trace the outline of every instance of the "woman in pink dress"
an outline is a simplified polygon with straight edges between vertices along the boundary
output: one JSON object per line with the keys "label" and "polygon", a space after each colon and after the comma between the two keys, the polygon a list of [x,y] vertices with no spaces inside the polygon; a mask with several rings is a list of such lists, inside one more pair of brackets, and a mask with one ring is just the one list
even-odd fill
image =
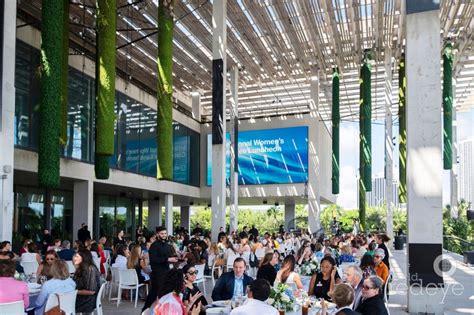
{"label": "woman in pink dress", "polygon": [[182,291],[184,287],[184,275],[181,269],[172,269],[165,274],[162,279],[161,285],[158,291],[158,295],[159,299],[151,306],[151,315],[198,315],[201,309],[201,303],[199,302],[193,307],[196,301],[202,296],[201,292],[191,296],[189,302],[183,303],[179,295]]}
{"label": "woman in pink dress", "polygon": [[16,265],[14,261],[10,260],[0,260],[0,303],[7,303],[19,301],[23,300],[25,310],[29,305],[29,293],[28,288],[26,283],[18,280],[14,279],[15,269],[16,271]]}

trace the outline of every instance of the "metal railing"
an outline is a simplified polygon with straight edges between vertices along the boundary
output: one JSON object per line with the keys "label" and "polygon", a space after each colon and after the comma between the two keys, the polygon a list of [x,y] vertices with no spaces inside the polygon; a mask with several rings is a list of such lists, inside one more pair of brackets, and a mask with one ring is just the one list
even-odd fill
{"label": "metal railing", "polygon": [[464,252],[469,251],[474,251],[474,243],[468,241],[459,237],[451,235],[444,235],[443,238],[443,248],[449,251],[463,255]]}

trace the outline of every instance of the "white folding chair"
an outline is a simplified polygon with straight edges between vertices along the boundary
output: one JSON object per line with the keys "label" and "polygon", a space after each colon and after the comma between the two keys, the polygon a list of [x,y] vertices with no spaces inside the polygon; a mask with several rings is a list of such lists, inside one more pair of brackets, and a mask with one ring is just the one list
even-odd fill
{"label": "white folding chair", "polygon": [[93,257],[93,261],[99,271],[100,271],[100,257]]}
{"label": "white folding chair", "polygon": [[[210,271],[210,275],[204,275],[204,279],[211,279],[212,281],[213,286],[215,285],[214,272],[215,268],[219,270],[219,266],[215,267],[216,261],[216,256],[214,255],[210,255],[208,259],[208,266]],[[220,274],[219,275],[220,277]]]}
{"label": "white folding chair", "polygon": [[[137,302],[139,293],[139,289],[141,286],[145,286],[145,284],[144,283],[140,284],[139,283],[137,274],[135,269],[119,269],[119,280],[117,300],[117,307],[119,306],[121,299],[122,288],[123,289],[125,289],[136,290],[135,295],[135,309],[137,306]],[[131,299],[132,298],[132,294],[130,294]]]}
{"label": "white folding chair", "polygon": [[54,307],[59,305],[59,301],[57,295],[55,294],[50,294],[48,297],[44,310],[44,312],[46,312],[50,310]]}
{"label": "white folding chair", "polygon": [[393,272],[391,269],[390,272],[388,279],[387,277],[387,281],[384,286],[384,294],[383,299],[385,306],[387,310],[388,315],[390,315],[388,299],[388,292],[389,286],[393,278]]}
{"label": "white folding chair", "polygon": [[111,276],[111,281],[110,281],[108,286],[109,296],[109,301],[113,299],[114,301],[115,299],[116,298],[112,298],[112,291],[114,287],[118,287],[119,283],[119,268],[117,267],[112,267],[110,268]]}
{"label": "white folding chair", "polygon": [[70,274],[74,274],[76,270],[76,269],[72,261],[66,261],[68,268],[68,270]]}
{"label": "white folding chair", "polygon": [[19,315],[24,315],[25,313],[24,308],[24,304],[23,299],[19,301],[7,303],[0,303],[0,314]]}
{"label": "white folding chair", "polygon": [[74,290],[74,291],[63,293],[58,294],[60,309],[64,311],[66,315],[74,315],[76,314],[75,309],[76,299],[78,290]]}
{"label": "white folding chair", "polygon": [[195,279],[194,284],[204,283],[203,284],[203,292],[206,292],[205,279],[204,272],[205,268],[205,264],[201,264],[199,265],[195,265],[195,268],[197,272],[196,281]]}
{"label": "white folding chair", "polygon": [[233,269],[233,264],[235,260],[236,259],[240,257],[240,255],[236,254],[232,254],[230,255],[229,255],[227,259],[226,266],[227,271],[229,271]]}
{"label": "white folding chair", "polygon": [[21,264],[24,270],[24,272],[26,275],[30,275],[37,272],[38,268],[39,265],[37,261],[22,261]]}
{"label": "white folding chair", "polygon": [[151,315],[151,309],[149,308],[145,309],[141,314],[142,315]]}
{"label": "white folding chair", "polygon": [[100,288],[98,293],[96,301],[96,305],[95,314],[98,315],[103,315],[102,302],[101,302],[107,283],[103,283]]}

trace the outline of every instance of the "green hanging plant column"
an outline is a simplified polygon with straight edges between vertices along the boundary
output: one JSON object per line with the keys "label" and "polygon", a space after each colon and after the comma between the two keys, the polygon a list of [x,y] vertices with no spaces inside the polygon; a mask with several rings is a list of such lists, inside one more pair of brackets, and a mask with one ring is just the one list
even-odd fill
{"label": "green hanging plant column", "polygon": [[372,160],[371,149],[371,67],[368,61],[367,56],[361,69],[360,94],[360,174],[367,192],[371,191],[372,186],[371,177],[371,164]]}
{"label": "green hanging plant column", "polygon": [[359,219],[360,227],[361,231],[366,231],[366,191],[362,178],[359,178],[358,184],[359,186]]}
{"label": "green hanging plant column", "polygon": [[40,66],[41,84],[41,100],[39,114],[39,137],[38,160],[38,182],[41,187],[50,188],[55,188],[59,186],[60,182],[60,145],[59,138],[60,134],[61,82],[61,68],[63,64],[62,44],[63,38],[63,11],[64,13],[63,1],[55,0],[57,1],[43,1],[42,11],[41,54]]}
{"label": "green hanging plant column", "polygon": [[443,57],[443,127],[443,143],[444,147],[443,154],[443,163],[445,170],[452,169],[453,159],[453,152],[452,148],[453,142],[453,136],[452,131],[453,123],[452,119],[453,103],[452,69],[453,65],[453,61],[452,44],[448,43],[445,47]]}
{"label": "green hanging plant column", "polygon": [[67,142],[67,131],[68,109],[68,67],[69,45],[69,1],[65,0],[67,1],[63,1],[64,8],[63,19],[63,32],[62,51],[63,55],[61,71],[61,119],[60,138],[60,142],[61,146],[66,146]]}
{"label": "green hanging plant column", "polygon": [[407,203],[406,177],[406,97],[406,88],[405,65],[405,59],[403,53],[399,65],[399,107],[398,111],[399,121],[399,203]]}
{"label": "green hanging plant column", "polygon": [[339,135],[340,117],[339,94],[339,86],[340,80],[339,76],[338,69],[333,69],[332,90],[332,194],[339,194],[339,174],[340,170],[339,163],[339,142],[340,138]]}
{"label": "green hanging plant column", "polygon": [[173,176],[173,151],[172,102],[172,95],[173,91],[172,80],[173,63],[172,59],[173,47],[173,30],[174,26],[173,13],[174,0],[160,0],[158,10],[158,55],[157,62],[158,68],[157,107],[157,179],[172,180]]}
{"label": "green hanging plant column", "polygon": [[96,177],[99,179],[108,179],[109,175],[109,157],[113,155],[114,151],[114,134],[115,114],[114,110],[115,96],[116,54],[116,18],[117,12],[116,0],[97,0],[97,46],[96,75],[97,80],[96,85],[96,126],[95,165]]}

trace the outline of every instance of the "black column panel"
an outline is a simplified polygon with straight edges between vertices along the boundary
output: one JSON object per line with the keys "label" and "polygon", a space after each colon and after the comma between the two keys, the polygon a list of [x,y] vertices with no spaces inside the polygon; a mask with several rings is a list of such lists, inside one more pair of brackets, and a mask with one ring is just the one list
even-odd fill
{"label": "black column panel", "polygon": [[[440,287],[444,286],[442,275],[438,275],[436,272],[433,264],[436,258],[442,255],[442,244],[431,244],[409,243],[408,246],[408,254],[409,264],[408,266],[409,280],[410,285],[416,284],[426,288],[427,284],[431,286],[435,285]],[[437,270],[442,270],[441,265]]]}
{"label": "black column panel", "polygon": [[213,59],[212,86],[212,144],[223,144],[225,137],[225,132],[223,129],[225,111],[223,109],[223,59]]}

